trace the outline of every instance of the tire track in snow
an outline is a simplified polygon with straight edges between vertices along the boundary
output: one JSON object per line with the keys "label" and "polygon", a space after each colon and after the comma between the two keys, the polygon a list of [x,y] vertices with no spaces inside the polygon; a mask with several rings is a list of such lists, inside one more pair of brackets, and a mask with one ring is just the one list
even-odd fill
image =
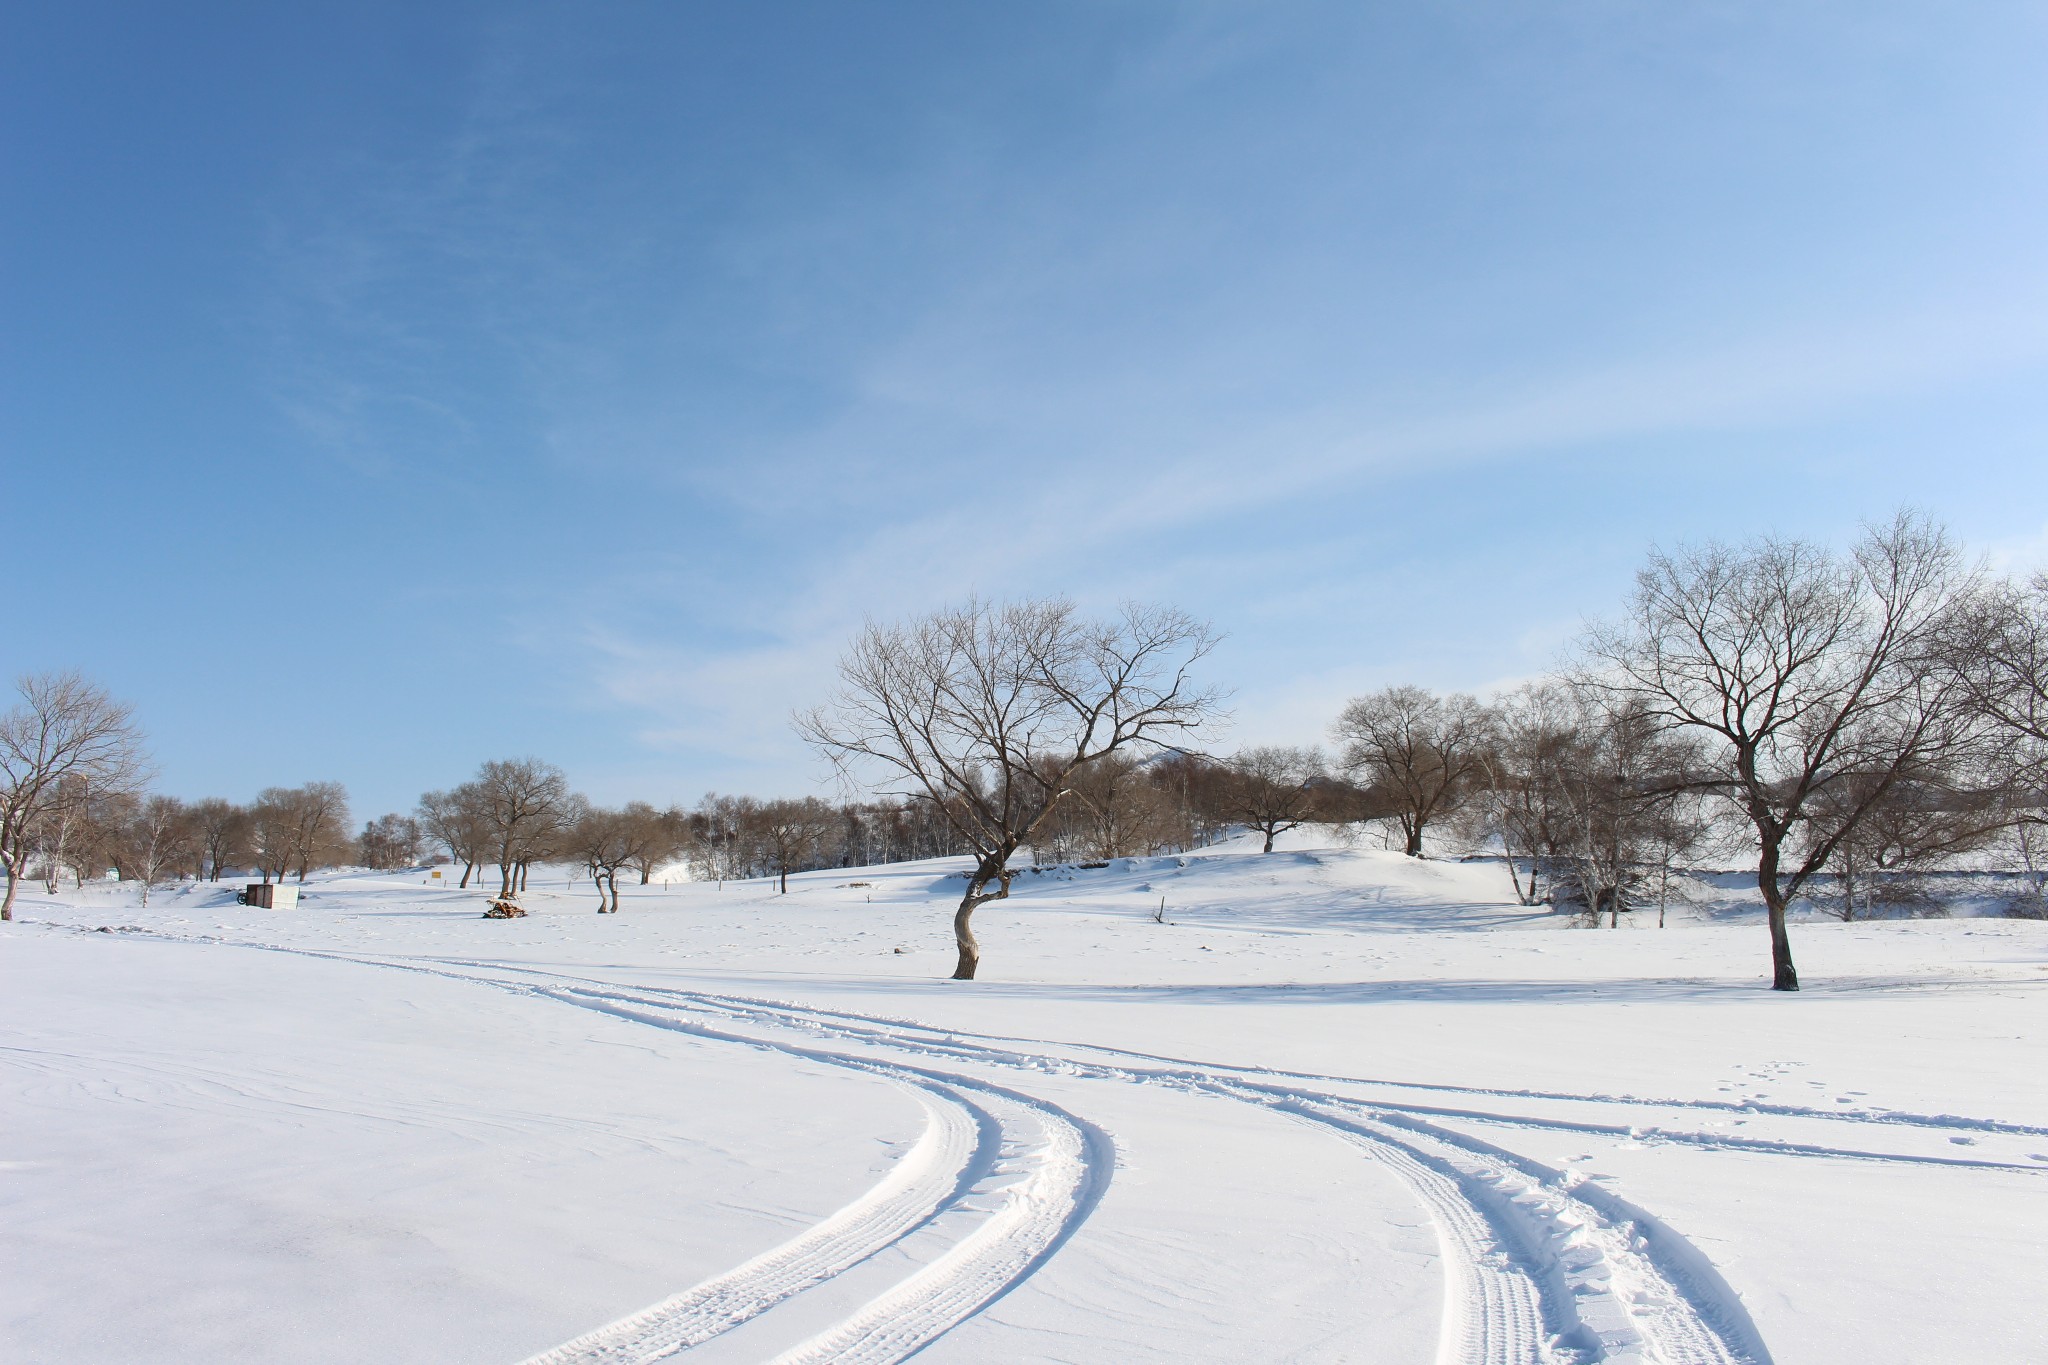
{"label": "tire track in snow", "polygon": [[1449,1131],[1359,1106],[1259,1097],[1306,1120],[1335,1129],[1396,1170],[1422,1197],[1437,1221],[1446,1254],[1447,1298],[1442,1365],[1506,1365],[1510,1362],[1653,1362],[1657,1365],[1764,1365],[1771,1358],[1733,1292],[1690,1244],[1639,1211],[1537,1163]]}
{"label": "tire track in snow", "polygon": [[[638,994],[502,978],[493,972],[574,984],[582,979],[542,971],[464,960],[388,958],[252,943],[234,945],[430,975],[548,1000],[633,1022],[893,1079],[976,1114],[977,1156],[957,1175],[952,1193],[890,1237],[888,1177],[875,1190],[794,1240],[678,1295],[529,1359],[521,1365],[640,1365],[683,1353],[928,1227],[953,1239],[946,1252],[843,1320],[778,1357],[775,1365],[890,1365],[911,1356],[1024,1281],[1061,1248],[1098,1205],[1117,1164],[1114,1144],[1105,1132],[1046,1101],[966,1075],[719,1029],[686,1017],[696,1012],[730,1018],[734,1013],[662,991]],[[866,1250],[855,1254],[861,1230],[869,1231]]]}
{"label": "tire track in snow", "polygon": [[[975,1097],[974,1106],[992,1115],[1002,1134],[993,1158],[977,1165],[975,1181],[921,1223],[953,1238],[947,1251],[834,1326],[778,1357],[776,1365],[811,1365],[815,1362],[881,1365],[906,1359],[1028,1278],[1068,1240],[1099,1204],[1115,1166],[1115,1149],[1106,1133],[1046,1101],[969,1076],[716,1029],[688,1018],[690,1007],[615,993],[553,988],[467,977],[620,1018]],[[679,1346],[652,1354],[567,1355],[560,1362],[646,1361],[687,1348]]]}
{"label": "tire track in snow", "polygon": [[1016,1181],[995,1191],[987,1217],[936,1260],[858,1310],[847,1319],[776,1358],[775,1365],[885,1365],[905,1359],[1021,1281],[1050,1254],[1074,1204],[1075,1176],[1086,1171],[1085,1131],[1073,1123],[1042,1122],[1053,1111],[1027,1104],[1043,1124],[1037,1146],[1014,1154]]}
{"label": "tire track in snow", "polygon": [[[2019,1136],[2048,1133],[2048,1129],[1967,1117],[1706,1101],[1690,1101],[1464,1087],[1376,1080],[1194,1062],[1095,1045],[945,1030],[917,1022],[854,1014],[785,1002],[636,986],[641,991],[721,1001],[729,1011],[738,1007],[884,1045],[897,1042],[920,1051],[967,1060],[1003,1059],[1027,1069],[1059,1071],[1072,1061],[1061,1053],[1099,1057],[1125,1077],[1230,1076],[1269,1084],[1279,1080],[1305,1080],[1387,1093],[1372,1100],[1378,1106],[1419,1115],[1509,1127],[1532,1128],[1768,1154],[2038,1172],[2042,1164],[1987,1158],[1873,1150],[1688,1129],[1640,1122],[1613,1123],[1519,1112],[1416,1103],[1395,1098],[1406,1092],[1456,1092],[1485,1098],[1633,1109],[1664,1109],[1690,1118],[1696,1111],[1769,1116],[1838,1126],[1868,1124],[1880,1131],[1918,1129],[1957,1142],[1956,1131]],[[601,989],[607,983],[564,976]],[[1013,1052],[1014,1046],[1048,1049],[1044,1052]],[[1164,1067],[1132,1063],[1165,1062]]]}
{"label": "tire track in snow", "polygon": [[[396,961],[321,953],[349,961],[450,976],[678,1031],[974,1095],[996,1114],[1004,1135],[1000,1157],[964,1198],[937,1209],[925,1225],[957,1224],[948,1250],[842,1321],[778,1357],[774,1365],[878,1365],[902,1361],[1027,1278],[1071,1235],[1099,1199],[1114,1155],[1105,1136],[1045,1102],[962,1074],[899,1061],[902,1054],[1083,1079],[1159,1084],[1268,1108],[1323,1128],[1375,1158],[1402,1182],[1430,1214],[1443,1255],[1447,1294],[1437,1365],[1770,1365],[1770,1356],[1737,1297],[1704,1256],[1673,1231],[1608,1192],[1427,1120],[1428,1107],[1387,1104],[1253,1079],[1259,1073],[1195,1065],[1136,1067],[992,1045],[1028,1040],[981,1038],[868,1016],[673,988],[619,987],[570,975],[493,963]],[[754,1262],[534,1360],[555,1364],[659,1360],[715,1335],[658,1334],[698,1301],[698,1291],[753,1269]],[[731,1030],[734,1025],[850,1042],[884,1054],[848,1053]],[[1042,1042],[1065,1052],[1115,1054],[1109,1049]]]}
{"label": "tire track in snow", "polygon": [[[1086,1079],[1163,1084],[1273,1109],[1330,1131],[1386,1166],[1430,1213],[1444,1258],[1447,1300],[1437,1365],[1590,1365],[1770,1365],[1771,1357],[1738,1297],[1700,1252],[1669,1228],[1606,1191],[1393,1106],[1246,1079],[1225,1069],[1110,1067],[1066,1057],[972,1046],[955,1034],[918,1027],[914,1038],[893,1023],[664,988],[610,988],[594,984],[570,988],[577,994],[644,1001],[651,995],[676,997],[731,1018],[843,1038],[873,1047]],[[828,1352],[777,1361],[784,1365],[839,1359]]]}
{"label": "tire track in snow", "polygon": [[897,1160],[883,1179],[859,1198],[796,1237],[740,1265],[650,1307],[527,1360],[523,1365],[635,1365],[677,1354],[752,1319],[777,1304],[850,1268],[907,1235],[967,1192],[980,1150],[990,1145],[996,1122],[986,1111],[937,1086],[912,1086],[925,1112],[925,1124],[911,1150]]}

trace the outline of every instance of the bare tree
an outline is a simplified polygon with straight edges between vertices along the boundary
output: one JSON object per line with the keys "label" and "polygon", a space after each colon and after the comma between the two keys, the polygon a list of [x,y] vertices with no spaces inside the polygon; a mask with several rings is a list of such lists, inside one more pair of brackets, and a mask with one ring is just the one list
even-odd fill
{"label": "bare tree", "polygon": [[1490,713],[1468,694],[1438,696],[1420,687],[1400,686],[1355,699],[1344,708],[1333,729],[1344,748],[1344,765],[1359,779],[1378,789],[1388,800],[1403,835],[1406,854],[1421,857],[1424,837],[1430,824],[1455,812],[1482,783],[1493,728]]}
{"label": "bare tree", "polygon": [[26,860],[46,825],[68,805],[92,794],[132,790],[142,779],[145,767],[141,735],[128,708],[74,672],[23,676],[16,684],[21,703],[0,717],[0,861],[6,873],[5,899],[0,901],[0,920],[12,920],[18,884],[26,869]]}
{"label": "bare tree", "polygon": [[354,845],[348,831],[350,816],[345,788],[338,782],[313,782],[297,788],[270,787],[261,791],[250,809],[251,840],[264,881],[279,880],[292,871],[301,883],[314,868],[338,865],[353,853]]}
{"label": "bare tree", "polygon": [[1232,779],[1226,766],[1205,755],[1171,749],[1144,765],[1147,777],[1166,798],[1170,822],[1167,842],[1175,852],[1206,846],[1226,836],[1234,818],[1226,813],[1224,794]]}
{"label": "bare tree", "polygon": [[2048,574],[2038,574],[2025,586],[1999,582],[1970,603],[1970,610],[1958,614],[1949,639],[1973,704],[2008,735],[2035,750],[2037,756],[2048,757]]}
{"label": "bare tree", "polygon": [[779,878],[779,894],[786,894],[789,872],[817,865],[821,843],[836,832],[840,823],[838,811],[817,797],[766,801],[757,807],[753,815],[756,836],[770,868]]}
{"label": "bare tree", "polygon": [[175,798],[154,794],[139,801],[116,837],[114,863],[124,880],[140,883],[142,905],[147,906],[150,889],[172,876],[175,869],[189,859],[196,844],[197,829],[188,806]]}
{"label": "bare tree", "polygon": [[[1495,739],[1483,757],[1483,799],[1476,803],[1482,833],[1499,838],[1518,900],[1528,907],[1542,902],[1539,877],[1554,875],[1569,816],[1564,780],[1579,736],[1580,712],[1568,687],[1554,681],[1525,685],[1497,701]],[[1525,888],[1516,865],[1519,858],[1528,862],[1528,880]]]}
{"label": "bare tree", "polygon": [[867,625],[840,661],[840,688],[828,704],[796,718],[797,732],[849,778],[875,780],[942,812],[973,853],[974,865],[953,920],[958,956],[954,979],[974,979],[981,956],[970,922],[978,906],[1006,896],[1015,873],[1008,861],[1067,796],[1076,773],[1111,754],[1179,739],[1217,714],[1220,696],[1195,682],[1190,671],[1215,645],[1210,629],[1178,610],[1133,606],[1111,621],[1088,621],[1064,600],[1032,600],[1006,604],[972,601],[899,626]]}
{"label": "bare tree", "polygon": [[621,812],[628,824],[632,846],[627,865],[637,871],[640,885],[649,885],[654,869],[673,861],[681,855],[688,841],[689,831],[687,816],[679,809],[657,810],[647,803],[635,801],[626,803]]}
{"label": "bare tree", "polygon": [[714,880],[736,879],[752,875],[756,864],[756,839],[759,803],[755,798],[707,793],[690,817],[691,831],[690,850],[695,875]]}
{"label": "bare tree", "polygon": [[425,837],[444,846],[452,859],[464,865],[458,888],[466,889],[468,881],[485,856],[489,838],[489,829],[482,810],[482,795],[475,783],[462,785],[450,791],[429,791],[420,798],[417,817]]}
{"label": "bare tree", "polygon": [[564,835],[562,846],[569,855],[579,860],[590,874],[599,897],[598,913],[618,913],[617,873],[633,860],[636,844],[636,818],[629,812],[587,807]]}
{"label": "bare tree", "polygon": [[486,846],[495,857],[501,876],[500,899],[511,896],[523,887],[525,869],[551,852],[580,815],[561,770],[534,757],[484,763],[472,785],[486,835]]}
{"label": "bare tree", "polygon": [[1768,912],[1775,990],[1799,989],[1786,924],[1786,909],[1870,810],[1911,773],[1935,764],[1968,738],[1961,686],[1944,649],[1958,611],[1968,605],[1977,584],[1944,531],[1903,512],[1889,525],[1871,528],[1846,557],[1797,541],[1765,538],[1739,548],[1718,545],[1652,554],[1622,621],[1591,631],[1586,652],[1605,671],[1605,686],[1636,698],[1661,724],[1693,732],[1705,742],[1714,788],[1747,818],[1758,850],[1758,884]]}
{"label": "bare tree", "polygon": [[125,876],[123,864],[132,826],[139,816],[143,798],[132,791],[107,792],[101,791],[69,805],[63,813],[63,832],[57,855],[73,875],[75,884],[82,888],[86,881],[104,878],[110,873]]}
{"label": "bare tree", "polygon": [[378,870],[400,869],[416,865],[422,857],[426,836],[418,819],[393,812],[366,823],[356,841],[363,866]]}
{"label": "bare tree", "polygon": [[190,813],[194,828],[196,850],[205,875],[211,880],[218,881],[226,868],[242,866],[249,854],[250,820],[247,810],[223,798],[207,798],[190,804]]}
{"label": "bare tree", "polygon": [[1621,914],[1646,906],[1653,893],[1662,909],[1674,860],[1693,849],[1704,835],[1704,823],[1693,816],[1699,788],[1696,745],[1688,733],[1667,727],[1635,695],[1582,688],[1574,691],[1577,715],[1568,742],[1558,747],[1554,772],[1557,817],[1551,847],[1557,868],[1553,884],[1560,900],[1579,906],[1595,927],[1604,913],[1610,928],[1618,927]]}
{"label": "bare tree", "polygon": [[1993,755],[1988,764],[2001,791],[2010,834],[2023,863],[2032,867],[2032,852],[2048,832],[2048,574],[2036,574],[2026,586],[2003,581],[1980,595],[1953,633],[1950,648],[1974,709],[1989,723]]}
{"label": "bare tree", "polygon": [[105,791],[84,780],[63,782],[33,830],[34,846],[42,861],[46,889],[54,895],[64,872],[69,868],[81,887],[86,876],[98,877],[106,868],[107,831],[115,820],[110,808],[134,798],[131,790]]}
{"label": "bare tree", "polygon": [[1836,896],[1810,896],[1812,907],[1844,921],[1888,917],[1903,913],[1941,913],[1938,902],[1927,893],[1925,874],[1957,856],[1986,847],[2011,823],[2014,815],[1998,785],[1985,785],[1961,765],[1901,773],[1881,797],[1869,798],[1865,789],[1877,779],[1870,776],[1831,787],[1815,799],[1822,823],[1835,823],[1836,806],[1863,806],[1862,816],[1840,837],[1828,866],[1835,876]]}
{"label": "bare tree", "polygon": [[312,782],[301,788],[294,848],[297,881],[303,883],[309,870],[318,867],[334,866],[346,862],[354,851],[354,842],[348,831],[351,820],[346,791],[339,782]]}
{"label": "bare tree", "polygon": [[1321,752],[1311,748],[1265,746],[1243,749],[1228,761],[1228,777],[1219,790],[1220,805],[1227,817],[1263,834],[1263,853],[1273,852],[1275,836],[1318,818],[1325,770]]}
{"label": "bare tree", "polygon": [[289,871],[297,845],[298,831],[295,792],[291,789],[273,787],[262,790],[249,808],[249,827],[250,849],[264,882],[281,881]]}
{"label": "bare tree", "polygon": [[1081,859],[1102,860],[1153,853],[1180,837],[1181,824],[1170,789],[1153,780],[1143,760],[1127,753],[1105,757],[1078,770],[1068,782],[1068,795],[1036,830],[1030,843],[1035,864],[1045,866]]}

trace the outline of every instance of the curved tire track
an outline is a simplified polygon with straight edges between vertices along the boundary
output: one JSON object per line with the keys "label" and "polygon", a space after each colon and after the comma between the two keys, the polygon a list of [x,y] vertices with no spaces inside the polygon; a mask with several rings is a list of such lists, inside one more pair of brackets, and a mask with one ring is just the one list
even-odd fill
{"label": "curved tire track", "polygon": [[[1770,1355],[1738,1297],[1701,1254],[1674,1231],[1610,1194],[1516,1154],[1435,1124],[1409,1108],[1254,1080],[1225,1069],[1112,1066],[1055,1055],[977,1046],[941,1030],[697,992],[591,985],[571,987],[572,993],[640,1002],[663,995],[726,1018],[852,1041],[875,1048],[1089,1079],[1163,1084],[1277,1110],[1327,1130],[1386,1165],[1430,1214],[1445,1261],[1446,1301],[1438,1365],[1578,1365],[1582,1362],[1641,1362],[1645,1365],[1770,1365]],[[787,1358],[776,1365],[837,1359],[828,1353]]]}
{"label": "curved tire track", "polygon": [[909,1234],[957,1198],[994,1121],[986,1112],[935,1086],[912,1086],[927,1116],[916,1143],[871,1190],[800,1235],[732,1269],[639,1312],[528,1359],[523,1365],[633,1365],[677,1354],[758,1316],[777,1304],[857,1264]]}
{"label": "curved tire track", "polygon": [[[1030,1276],[1085,1221],[1107,1184],[1115,1152],[1103,1133],[1044,1100],[922,1062],[931,1059],[1096,1080],[1158,1084],[1267,1108],[1325,1129],[1385,1165],[1430,1213],[1443,1255],[1447,1290],[1437,1365],[1588,1365],[1596,1361],[1653,1365],[1770,1365],[1771,1357],[1740,1302],[1706,1258],[1675,1232],[1617,1197],[1531,1160],[1429,1121],[1434,1116],[1522,1123],[1524,1117],[1404,1106],[1255,1079],[1256,1071],[1196,1065],[1132,1066],[1113,1050],[1047,1042],[1035,1046],[1116,1057],[1115,1064],[1000,1045],[1034,1040],[981,1038],[869,1016],[672,988],[614,986],[565,974],[484,962],[405,962],[331,954],[352,961],[452,976],[647,1024],[887,1077],[981,1110],[1003,1135],[995,1159],[968,1163],[974,1183],[907,1228],[901,1216],[848,1220],[875,1228],[868,1254],[923,1227],[946,1233],[947,1250],[834,1326],[778,1356],[774,1365],[888,1365],[905,1359]],[[881,1199],[888,1179],[871,1194],[785,1246],[651,1308],[535,1358],[528,1365],[609,1365],[673,1355],[773,1306],[722,1318],[716,1305],[737,1302],[751,1283],[777,1287],[784,1300],[863,1258],[837,1239],[849,1212]],[[811,1039],[852,1043],[873,1052],[850,1053],[812,1045]],[[762,1030],[798,1032],[803,1044],[761,1035]]]}

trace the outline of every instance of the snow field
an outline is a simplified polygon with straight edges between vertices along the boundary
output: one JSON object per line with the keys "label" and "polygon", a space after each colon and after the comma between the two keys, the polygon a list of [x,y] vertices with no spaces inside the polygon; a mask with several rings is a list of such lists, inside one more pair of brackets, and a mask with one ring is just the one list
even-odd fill
{"label": "snow field", "polygon": [[[1795,943],[1810,990],[1790,1000],[1764,991],[1761,928],[1690,920],[1662,933],[1570,930],[1510,903],[1498,867],[1414,862],[1374,851],[1298,849],[1270,856],[1229,851],[1035,875],[978,914],[987,980],[947,983],[948,865],[805,874],[785,898],[758,884],[626,888],[625,914],[598,919],[577,887],[537,877],[527,921],[478,921],[479,898],[361,874],[320,878],[297,913],[249,911],[205,887],[154,896],[146,913],[106,889],[31,902],[0,947],[9,1035],[4,1101],[42,1089],[46,1111],[7,1155],[122,1123],[105,1078],[149,1048],[160,1070],[274,1078],[244,1101],[260,1131],[292,1130],[305,1161],[256,1152],[224,1105],[192,1110],[176,1161],[7,1170],[9,1206],[37,1211],[14,1255],[43,1299],[6,1330],[54,1359],[116,1359],[120,1342],[163,1343],[149,1358],[611,1361],[990,1361],[1882,1362],[2038,1359],[2048,1186],[2048,1097],[2038,1057],[2048,981],[2045,926],[2005,921],[1798,926]],[[65,1310],[94,1284],[77,1233],[98,1223],[191,1268],[188,1279],[137,1290],[94,1319]],[[396,1092],[423,1108],[378,1156],[439,1199],[404,1202],[332,1177]],[[418,1252],[317,1242],[293,1259],[273,1247],[379,1201]],[[258,1169],[297,1200],[239,1228],[208,1224],[203,1192]],[[320,1311],[327,1286],[400,1279],[378,1324]],[[181,1112],[148,1094],[132,1107],[150,1125]],[[515,1155],[546,1177],[495,1176],[489,1164]]]}

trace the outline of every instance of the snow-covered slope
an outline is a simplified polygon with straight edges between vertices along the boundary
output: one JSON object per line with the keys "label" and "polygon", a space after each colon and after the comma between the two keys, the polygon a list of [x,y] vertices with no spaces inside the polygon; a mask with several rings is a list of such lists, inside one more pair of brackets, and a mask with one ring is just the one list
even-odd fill
{"label": "snow-covered slope", "polygon": [[483,921],[479,894],[430,888],[422,874],[320,876],[295,912],[244,909],[219,887],[34,896],[0,938],[2,1355],[26,1361],[900,1361],[1438,1361],[1890,1362],[2040,1359],[2048,1114],[2038,1042],[2048,1010],[2048,924],[1982,919],[1797,929],[1806,993],[1770,994],[1759,926],[1686,921],[1662,932],[1577,931],[1512,903],[1501,868],[1299,844],[1269,856],[1239,848],[1031,874],[979,914],[985,979],[948,983],[951,863],[804,874],[784,897],[764,882],[625,887],[625,914],[597,917],[588,884],[537,874],[524,921]]}

